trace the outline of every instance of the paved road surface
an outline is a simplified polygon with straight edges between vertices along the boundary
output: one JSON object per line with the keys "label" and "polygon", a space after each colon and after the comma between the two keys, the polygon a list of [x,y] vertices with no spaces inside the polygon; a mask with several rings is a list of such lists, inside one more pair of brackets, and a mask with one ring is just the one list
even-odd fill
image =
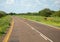
{"label": "paved road surface", "polygon": [[8,42],[60,42],[60,30],[59,29],[55,29],[55,28],[44,25],[31,21],[24,19],[13,16],[15,17],[13,17],[14,21],[14,27],[9,39]]}

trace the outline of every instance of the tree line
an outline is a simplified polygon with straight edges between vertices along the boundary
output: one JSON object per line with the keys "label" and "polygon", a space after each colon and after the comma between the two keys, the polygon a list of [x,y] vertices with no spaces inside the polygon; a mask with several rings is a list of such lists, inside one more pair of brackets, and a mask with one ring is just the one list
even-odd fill
{"label": "tree line", "polygon": [[60,10],[56,11],[51,10],[47,8],[45,9],[44,9],[40,11],[39,12],[38,14],[42,16],[49,17],[53,16],[57,16],[60,17]]}
{"label": "tree line", "polygon": [[48,9],[50,8],[46,8],[37,12],[31,13],[32,12],[24,13],[20,13],[20,15],[33,15],[40,16],[51,17],[60,17],[60,10],[55,11],[53,10]]}
{"label": "tree line", "polygon": [[51,10],[47,8],[46,8],[42,10],[41,10],[38,12],[31,13],[31,12],[26,13],[22,13],[16,14],[18,13],[14,13],[10,12],[12,13],[7,13],[3,11],[0,11],[0,18],[7,15],[34,15],[39,16],[37,15],[41,16],[50,17],[60,17],[60,10],[57,11]]}

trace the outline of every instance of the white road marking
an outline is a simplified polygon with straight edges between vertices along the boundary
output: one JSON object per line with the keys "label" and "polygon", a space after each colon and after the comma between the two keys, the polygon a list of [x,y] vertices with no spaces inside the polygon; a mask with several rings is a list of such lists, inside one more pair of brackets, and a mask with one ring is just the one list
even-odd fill
{"label": "white road marking", "polygon": [[[38,23],[49,26],[50,27],[52,27],[56,29],[60,29],[59,27],[57,27],[47,24],[40,22],[34,20],[28,19],[26,20],[28,20]],[[23,18],[25,19],[27,18]]]}
{"label": "white road marking", "polygon": [[41,35],[39,36],[42,36],[45,40],[49,40],[50,42],[54,42],[53,41],[40,32],[33,27],[31,25],[27,24],[29,26],[38,33]]}
{"label": "white road marking", "polygon": [[43,34],[41,32],[40,34],[45,40],[49,40],[50,42],[54,42]]}
{"label": "white road marking", "polygon": [[50,40],[48,41],[53,42],[50,38],[46,37],[43,33],[40,32],[29,24],[28,23],[21,20],[20,21],[26,24],[30,27],[32,27],[30,28],[40,34],[40,36],[44,38],[46,40]]}

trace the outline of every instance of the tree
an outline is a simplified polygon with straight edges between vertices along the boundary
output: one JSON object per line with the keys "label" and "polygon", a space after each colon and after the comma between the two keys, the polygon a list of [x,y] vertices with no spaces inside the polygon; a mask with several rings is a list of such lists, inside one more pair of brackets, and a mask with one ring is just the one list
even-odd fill
{"label": "tree", "polygon": [[11,13],[13,12],[9,13],[11,15],[16,15],[16,13]]}
{"label": "tree", "polygon": [[3,11],[0,11],[0,18],[6,15],[7,14]]}
{"label": "tree", "polygon": [[39,12],[40,15],[43,16],[47,17],[51,16],[52,12],[50,9],[46,8],[47,9],[44,9],[40,11]]}
{"label": "tree", "polygon": [[56,16],[60,17],[60,10],[58,11],[56,11],[55,14],[54,12],[52,16]]}

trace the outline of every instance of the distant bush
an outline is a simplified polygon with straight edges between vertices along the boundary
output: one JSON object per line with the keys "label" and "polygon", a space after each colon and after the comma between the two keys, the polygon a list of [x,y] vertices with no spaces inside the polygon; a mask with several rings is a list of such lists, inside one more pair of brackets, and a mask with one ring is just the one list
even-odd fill
{"label": "distant bush", "polygon": [[0,18],[6,15],[7,14],[3,11],[0,11]]}
{"label": "distant bush", "polygon": [[16,13],[11,13],[13,12],[9,13],[9,15],[16,15]]}
{"label": "distant bush", "polygon": [[60,10],[55,12],[51,15],[54,17],[60,17]]}
{"label": "distant bush", "polygon": [[50,17],[51,16],[53,11],[47,8],[45,9],[44,9],[40,11],[39,12],[40,16]]}
{"label": "distant bush", "polygon": [[53,20],[55,18],[51,17],[47,17],[47,20]]}

